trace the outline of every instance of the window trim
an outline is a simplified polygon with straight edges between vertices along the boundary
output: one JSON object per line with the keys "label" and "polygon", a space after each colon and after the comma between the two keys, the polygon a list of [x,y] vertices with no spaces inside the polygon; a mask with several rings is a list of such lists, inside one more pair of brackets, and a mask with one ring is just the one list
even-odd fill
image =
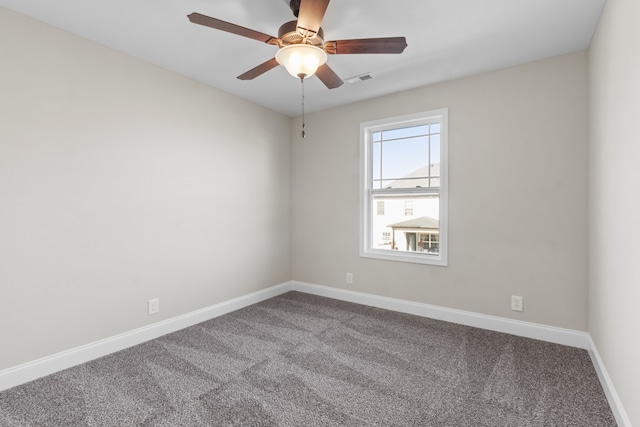
{"label": "window trim", "polygon": [[[448,266],[448,108],[438,109],[360,123],[360,208],[359,257],[441,266]],[[374,131],[386,129],[392,126],[413,126],[434,120],[438,118],[441,124],[440,141],[440,179],[439,202],[439,255],[371,248],[371,244],[373,240],[371,223],[376,207],[372,204],[374,191],[370,186],[372,176],[371,135]],[[416,189],[398,189],[398,192],[407,193],[414,192]]]}

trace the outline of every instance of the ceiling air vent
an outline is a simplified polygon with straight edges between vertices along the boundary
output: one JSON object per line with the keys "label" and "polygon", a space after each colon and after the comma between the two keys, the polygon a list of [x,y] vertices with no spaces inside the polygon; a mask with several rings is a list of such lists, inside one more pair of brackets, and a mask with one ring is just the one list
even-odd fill
{"label": "ceiling air vent", "polygon": [[374,77],[369,73],[365,73],[360,75],[355,76],[345,79],[346,82],[350,84],[358,83],[364,81],[372,79]]}

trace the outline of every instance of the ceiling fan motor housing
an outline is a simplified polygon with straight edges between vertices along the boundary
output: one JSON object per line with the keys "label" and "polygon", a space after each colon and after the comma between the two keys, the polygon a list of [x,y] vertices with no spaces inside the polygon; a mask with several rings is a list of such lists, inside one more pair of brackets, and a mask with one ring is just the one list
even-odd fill
{"label": "ceiling fan motor housing", "polygon": [[290,21],[280,26],[278,33],[278,37],[281,41],[282,45],[301,44],[310,44],[318,47],[322,47],[324,43],[324,33],[322,28],[319,28],[317,34],[313,37],[309,37],[305,38],[297,29],[297,21]]}

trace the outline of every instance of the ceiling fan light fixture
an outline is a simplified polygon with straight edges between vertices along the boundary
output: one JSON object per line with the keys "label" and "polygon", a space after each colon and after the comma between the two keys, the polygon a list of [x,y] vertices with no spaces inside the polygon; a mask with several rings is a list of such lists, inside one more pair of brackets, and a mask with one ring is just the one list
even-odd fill
{"label": "ceiling fan light fixture", "polygon": [[327,56],[326,52],[318,47],[308,44],[293,44],[282,47],[277,53],[276,58],[277,62],[285,67],[292,76],[299,78],[306,78],[312,76],[321,65],[325,64],[327,60]]}

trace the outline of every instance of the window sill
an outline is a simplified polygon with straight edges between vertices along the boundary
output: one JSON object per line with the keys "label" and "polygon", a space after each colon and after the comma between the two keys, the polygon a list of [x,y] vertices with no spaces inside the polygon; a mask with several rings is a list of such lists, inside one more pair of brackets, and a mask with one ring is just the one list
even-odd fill
{"label": "window sill", "polygon": [[384,250],[369,249],[360,251],[360,257],[367,258],[381,259],[382,260],[430,265],[447,267],[447,259],[442,253],[436,255],[434,254],[415,252],[394,251]]}

